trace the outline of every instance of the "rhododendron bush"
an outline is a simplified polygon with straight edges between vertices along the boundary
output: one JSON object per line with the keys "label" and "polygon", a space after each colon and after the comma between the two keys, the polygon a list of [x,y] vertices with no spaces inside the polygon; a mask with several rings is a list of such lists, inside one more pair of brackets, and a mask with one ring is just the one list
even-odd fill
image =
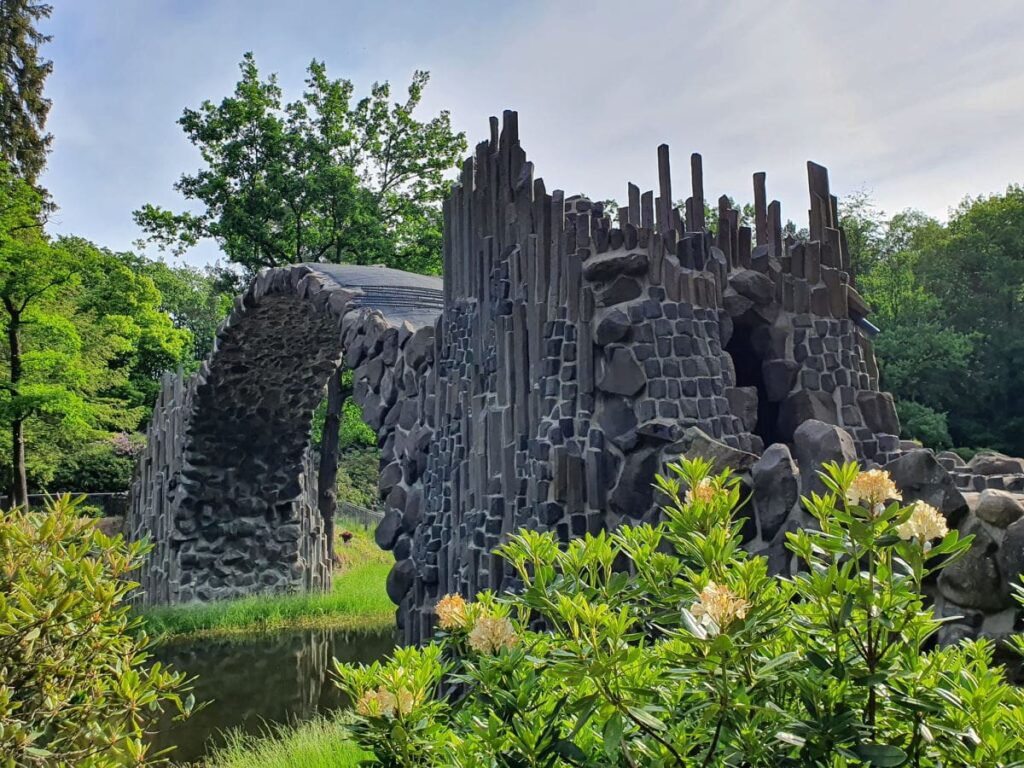
{"label": "rhododendron bush", "polygon": [[191,688],[183,673],[175,672],[152,660],[147,653],[149,642],[137,618],[132,618],[128,601],[137,584],[129,579],[151,546],[104,535],[93,520],[80,517],[80,500],[65,496],[48,501],[43,513],[14,510],[0,513],[0,767],[109,768],[166,762],[152,750],[149,735],[163,714],[185,716],[192,710]]}
{"label": "rhododendron bush", "polygon": [[520,580],[514,594],[445,597],[437,604],[438,634],[427,647],[399,649],[391,661],[364,666],[336,664],[340,686],[353,698],[354,738],[373,754],[370,763],[389,766],[765,766],[1004,766],[1024,764],[1024,694],[1006,682],[989,639],[938,648],[933,639],[940,625],[922,595],[922,585],[970,546],[933,508],[921,502],[906,505],[886,472],[829,464],[822,478],[829,492],[804,499],[819,527],[790,534],[789,545],[801,566],[793,577],[770,576],[765,560],[741,549],[742,495],[738,481],[727,473],[713,477],[703,460],[685,460],[655,482],[665,502],[660,524],[630,526],[561,544],[550,534],[524,530],[497,550]]}

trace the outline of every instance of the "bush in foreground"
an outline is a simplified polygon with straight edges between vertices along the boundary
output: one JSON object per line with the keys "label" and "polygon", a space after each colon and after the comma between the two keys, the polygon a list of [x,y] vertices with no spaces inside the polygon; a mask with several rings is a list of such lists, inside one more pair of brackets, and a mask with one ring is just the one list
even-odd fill
{"label": "bush in foreground", "polygon": [[931,641],[940,624],[922,598],[922,582],[970,547],[934,508],[920,502],[905,506],[885,471],[858,472],[857,465],[827,466],[827,495],[804,500],[821,528],[790,534],[789,545],[804,567],[791,579],[768,575],[766,561],[741,550],[738,483],[727,474],[711,477],[709,464],[696,459],[672,467],[673,476],[656,480],[667,500],[662,524],[627,527],[560,545],[551,534],[523,531],[498,550],[523,581],[521,593],[497,597],[483,592],[472,604],[448,595],[437,605],[439,635],[424,649],[399,649],[387,664],[337,665],[340,684],[355,701],[354,736],[376,764],[388,766],[818,766],[1018,766],[1024,758],[1024,693],[1005,682],[986,639],[937,649]]}
{"label": "bush in foreground", "polygon": [[192,703],[180,697],[186,684],[182,675],[148,662],[145,635],[137,633],[125,600],[136,584],[127,579],[147,550],[143,545],[105,536],[91,520],[80,518],[75,502],[66,496],[49,503],[44,513],[26,513],[17,510],[0,514],[0,766],[71,766],[91,768],[141,764],[150,758],[144,732],[166,706],[186,715]]}

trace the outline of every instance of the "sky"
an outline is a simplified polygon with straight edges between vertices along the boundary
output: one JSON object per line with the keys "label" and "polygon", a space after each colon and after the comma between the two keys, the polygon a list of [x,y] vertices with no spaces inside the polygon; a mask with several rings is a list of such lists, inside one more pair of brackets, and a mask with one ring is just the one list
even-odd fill
{"label": "sky", "polygon": [[[262,72],[277,72],[287,99],[297,98],[310,59],[325,60],[330,76],[352,79],[360,96],[385,79],[401,94],[416,68],[432,74],[421,108],[422,120],[445,108],[472,146],[488,136],[488,116],[516,109],[523,147],[548,188],[623,201],[629,180],[647,190],[657,186],[657,145],[670,144],[677,197],[686,193],[690,152],[702,153],[707,196],[751,200],[751,174],[765,170],[769,197],[781,200],[784,217],[806,224],[806,160],[828,166],[833,192],[841,196],[865,188],[888,214],[911,206],[942,219],[965,195],[992,194],[1024,180],[1024,9],[1017,0],[864,2],[821,0],[761,3],[640,0],[587,2],[453,0],[51,0],[56,8],[43,29],[54,37],[42,52],[55,63],[47,85],[53,148],[43,180],[59,207],[49,227],[55,233],[79,235],[116,250],[129,250],[140,235],[130,212],[148,202],[179,210],[187,205],[172,189],[177,177],[200,168],[200,157],[176,123],[183,109],[228,96],[239,76],[238,64],[246,50],[254,53]],[[219,249],[209,242],[190,251],[186,260],[197,265],[216,261]]]}

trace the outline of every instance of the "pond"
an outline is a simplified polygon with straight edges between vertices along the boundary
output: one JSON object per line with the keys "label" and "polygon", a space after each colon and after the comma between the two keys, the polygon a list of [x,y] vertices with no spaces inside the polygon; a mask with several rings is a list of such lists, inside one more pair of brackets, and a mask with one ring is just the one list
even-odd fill
{"label": "pond", "polygon": [[261,733],[274,724],[299,722],[343,705],[344,697],[332,682],[332,658],[350,662],[370,662],[381,658],[395,648],[396,638],[393,632],[381,634],[351,633],[329,630],[302,630],[240,638],[207,638],[158,646],[151,652],[155,659],[195,677],[194,691],[197,702],[210,701],[205,708],[183,722],[164,721],[153,740],[155,748],[176,747],[170,758],[177,764],[187,764],[201,759],[223,741],[223,734],[227,729],[238,728],[248,733]]}

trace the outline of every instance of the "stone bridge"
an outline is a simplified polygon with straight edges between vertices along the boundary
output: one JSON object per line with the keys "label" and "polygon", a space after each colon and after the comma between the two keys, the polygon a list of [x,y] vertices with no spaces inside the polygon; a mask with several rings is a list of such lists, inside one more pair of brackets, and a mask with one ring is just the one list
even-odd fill
{"label": "stone bridge", "polygon": [[147,603],[207,601],[256,593],[325,589],[331,582],[310,444],[311,420],[329,376],[343,363],[354,371],[354,398],[382,448],[380,488],[387,510],[376,539],[397,558],[387,584],[406,642],[418,641],[432,630],[434,602],[444,593],[514,588],[513,576],[491,550],[519,527],[554,530],[562,540],[625,523],[656,520],[659,512],[650,482],[665,462],[685,453],[701,453],[737,470],[754,498],[744,538],[780,572],[792,568],[784,534],[808,522],[798,496],[818,487],[816,471],[825,460],[854,460],[887,466],[910,499],[924,498],[979,541],[968,556],[944,572],[935,592],[940,612],[965,616],[945,630],[948,635],[1009,631],[1017,620],[1007,586],[1024,568],[1024,521],[1018,493],[1024,489],[1024,465],[1017,459],[985,455],[971,464],[902,441],[891,397],[879,391],[867,307],[857,292],[826,169],[809,162],[809,239],[784,237],[780,204],[767,198],[764,173],[753,175],[754,221],[746,227],[726,197],[719,198],[714,235],[706,222],[701,157],[690,157],[689,196],[676,208],[667,145],[658,148],[658,190],[643,192],[631,183],[615,220],[600,204],[547,189],[520,147],[516,113],[508,112],[462,166],[459,182],[444,205],[444,281],[376,267],[311,264],[266,271],[251,284],[218,334],[216,349],[194,377],[167,377],[133,484],[130,536],[149,536],[157,545],[140,574]]}
{"label": "stone bridge", "polygon": [[395,402],[417,403],[424,371],[432,360],[434,325],[443,307],[442,280],[381,267],[319,264],[268,270],[254,280],[219,330],[214,352],[188,381],[168,375],[153,415],[147,448],[136,469],[129,520],[132,536],[149,535],[156,545],[141,574],[145,603],[176,603],[230,598],[261,592],[320,590],[330,587],[329,559],[317,502],[316,468],[310,451],[312,419],[330,375],[344,363],[358,371],[353,396],[369,425],[381,435],[385,455],[394,459],[421,455],[429,441],[423,436],[415,447],[409,432],[386,418]]}

